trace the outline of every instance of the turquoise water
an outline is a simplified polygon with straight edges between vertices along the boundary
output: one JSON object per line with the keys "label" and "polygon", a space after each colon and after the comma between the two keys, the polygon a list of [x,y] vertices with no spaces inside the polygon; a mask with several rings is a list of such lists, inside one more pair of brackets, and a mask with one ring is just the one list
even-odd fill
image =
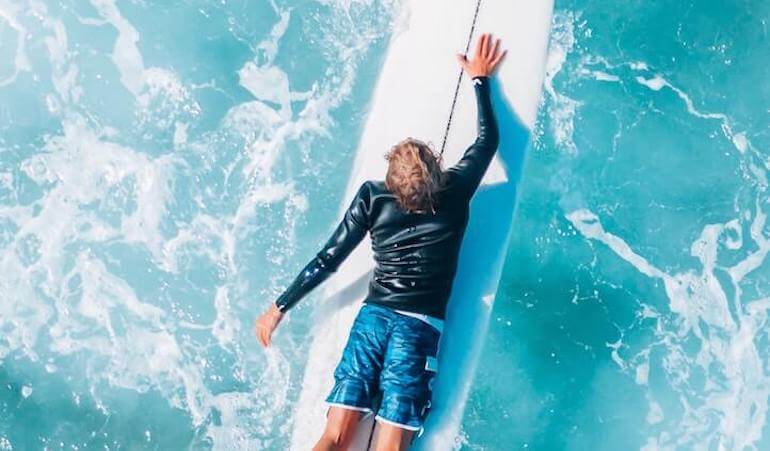
{"label": "turquoise water", "polygon": [[770,290],[768,174],[770,167],[770,71],[765,61],[770,54],[770,3],[758,1],[590,2],[557,0],[545,87],[535,142],[525,168],[513,235],[484,353],[464,421],[464,441],[469,449],[597,450],[641,449],[646,450],[692,449],[713,450],[770,449],[768,398],[770,394]]}
{"label": "turquoise water", "polygon": [[308,342],[307,329],[313,298],[298,307],[282,328],[271,351],[263,352],[252,333],[252,323],[326,239],[335,222],[366,109],[391,28],[393,3],[333,1],[215,1],[96,1],[0,2],[0,293],[0,449],[281,449],[287,444]]}
{"label": "turquoise water", "polygon": [[[298,306],[282,325],[271,350],[261,351],[252,334],[252,322],[326,239],[335,223],[365,113],[399,5],[396,0],[193,1],[0,1],[0,390],[0,449],[284,449],[288,443],[308,345],[314,294]],[[770,303],[770,226],[766,225],[770,87],[768,73],[770,5],[760,2],[583,2],[557,1],[543,104],[520,191],[520,205],[488,337],[457,445],[467,449],[766,449],[770,446],[767,413],[770,379],[767,314]]]}

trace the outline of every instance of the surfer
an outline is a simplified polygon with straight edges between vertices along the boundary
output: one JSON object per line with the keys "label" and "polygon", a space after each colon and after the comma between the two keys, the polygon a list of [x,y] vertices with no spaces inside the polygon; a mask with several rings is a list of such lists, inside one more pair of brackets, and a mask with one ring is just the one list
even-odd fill
{"label": "surfer", "polygon": [[408,448],[416,431],[421,431],[430,406],[431,388],[436,369],[436,359],[446,307],[456,270],[460,246],[468,221],[470,200],[477,189],[497,149],[499,136],[490,98],[490,77],[506,52],[500,50],[500,39],[493,40],[490,34],[483,34],[477,41],[472,60],[458,53],[458,62],[472,81],[476,97],[478,137],[453,167],[443,171],[441,157],[422,141],[410,137],[394,145],[384,157],[389,161],[385,180],[368,180],[362,183],[335,231],[323,247],[279,297],[256,322],[256,335],[262,346],[268,346],[273,332],[285,314],[305,295],[329,277],[369,232],[371,237],[375,266],[368,294],[354,322],[341,359],[334,372],[335,383],[326,400],[329,406],[326,427],[314,450],[347,449],[363,416],[374,414],[377,425],[373,439],[375,450],[398,450]]}

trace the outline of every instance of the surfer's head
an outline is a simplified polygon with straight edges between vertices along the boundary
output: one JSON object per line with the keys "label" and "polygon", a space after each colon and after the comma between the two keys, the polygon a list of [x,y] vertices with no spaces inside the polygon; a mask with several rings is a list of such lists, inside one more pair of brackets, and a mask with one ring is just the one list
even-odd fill
{"label": "surfer's head", "polygon": [[395,194],[401,207],[409,212],[420,213],[435,212],[435,204],[433,196],[445,183],[446,176],[441,167],[442,160],[429,145],[419,140],[410,137],[393,146],[384,158],[389,162],[385,183],[388,190]]}

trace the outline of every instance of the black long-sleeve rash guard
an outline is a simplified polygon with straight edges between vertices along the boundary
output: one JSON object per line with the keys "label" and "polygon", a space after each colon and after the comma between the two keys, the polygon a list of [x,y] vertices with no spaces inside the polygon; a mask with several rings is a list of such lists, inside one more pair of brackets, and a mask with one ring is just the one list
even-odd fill
{"label": "black long-sleeve rash guard", "polygon": [[406,213],[397,203],[396,196],[387,190],[384,181],[368,180],[361,185],[339,224],[324,246],[302,270],[275,302],[280,311],[286,311],[296,304],[302,297],[330,276],[368,233],[370,232],[375,265],[366,302],[443,319],[457,265],[459,250],[468,221],[470,200],[477,189],[498,147],[499,134],[491,103],[489,77],[473,77],[478,111],[478,137],[456,164],[447,170],[447,184],[433,196],[437,203],[436,213]]}

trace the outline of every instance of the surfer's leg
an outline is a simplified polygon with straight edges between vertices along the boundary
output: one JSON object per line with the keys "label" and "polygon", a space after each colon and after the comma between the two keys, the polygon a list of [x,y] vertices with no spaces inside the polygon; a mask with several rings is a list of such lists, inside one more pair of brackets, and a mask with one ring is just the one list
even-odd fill
{"label": "surfer's leg", "polygon": [[380,421],[376,426],[373,438],[374,447],[374,451],[399,451],[408,449],[413,437],[415,431],[405,429],[401,427],[393,425]]}
{"label": "surfer's leg", "polygon": [[383,395],[376,417],[380,431],[377,449],[404,449],[404,443],[410,443],[415,432],[422,433],[424,422],[430,408],[432,393],[432,383],[436,373],[436,361],[440,332],[434,327],[419,319],[409,316],[393,313],[398,316],[393,322],[380,379],[380,385]]}
{"label": "surfer's leg", "polygon": [[349,334],[348,340],[339,363],[334,372],[335,383],[326,399],[329,406],[327,428],[316,449],[344,449],[355,434],[355,426],[362,417],[373,413],[375,399],[379,394],[379,380],[383,362],[383,357],[386,350],[390,316],[384,307],[372,306],[365,304],[358,313]]}
{"label": "surfer's leg", "polygon": [[322,436],[314,447],[312,451],[327,451],[346,450],[354,436],[356,427],[364,412],[340,407],[332,406],[327,413],[327,421],[325,429]]}

